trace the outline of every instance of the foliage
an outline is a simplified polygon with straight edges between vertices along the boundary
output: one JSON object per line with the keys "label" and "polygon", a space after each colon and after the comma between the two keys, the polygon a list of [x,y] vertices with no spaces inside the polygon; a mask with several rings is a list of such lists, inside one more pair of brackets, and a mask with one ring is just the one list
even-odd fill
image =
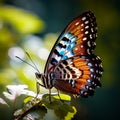
{"label": "foliage", "polygon": [[[34,33],[39,31],[39,32],[43,30],[45,24],[44,23],[39,17],[34,14],[29,13],[31,12],[25,11],[25,10],[10,6],[3,6],[1,7],[0,8],[0,19],[5,22],[9,23],[15,30],[17,32],[22,34],[26,34],[30,33],[29,34],[34,32]],[[9,11],[9,15],[8,13]]]}
{"label": "foliage", "polygon": [[[8,85],[7,87],[7,91],[9,92],[3,92],[4,96],[4,99],[0,98],[0,111],[1,111],[0,115],[1,119],[9,120],[14,118],[14,120],[29,120],[27,119],[36,120],[46,120],[50,119],[59,120],[70,120],[76,114],[76,110],[75,107],[70,105],[70,97],[65,95],[61,94],[59,99],[57,99],[56,95],[52,95],[50,96],[49,94],[39,95],[36,98],[36,94],[33,92],[29,90],[27,90],[27,86],[25,85]],[[2,110],[3,109],[12,117],[5,116],[3,111],[2,113]],[[64,97],[64,95],[65,96],[65,100]]]}
{"label": "foliage", "polygon": [[[19,53],[23,55],[24,54],[23,52],[24,46],[22,45],[25,45],[27,40],[30,39],[35,39],[32,36],[32,34],[41,32],[44,30],[45,26],[45,24],[43,20],[39,17],[33,13],[29,11],[12,6],[4,5],[2,6],[0,6],[0,59],[0,77],[1,81],[0,85],[1,87],[0,91],[2,91],[5,89],[5,85],[13,83],[19,83],[18,76],[19,75],[21,79],[24,78],[24,80],[20,83],[27,84],[32,84],[29,82],[28,81],[23,74],[24,74],[22,71],[23,69],[20,70],[18,69],[20,62],[16,62],[17,59],[14,57],[17,55],[19,55]],[[24,42],[21,41],[23,40]],[[30,36],[31,34],[31,38]],[[20,67],[22,68],[22,66]],[[25,44],[22,44],[23,43]]]}

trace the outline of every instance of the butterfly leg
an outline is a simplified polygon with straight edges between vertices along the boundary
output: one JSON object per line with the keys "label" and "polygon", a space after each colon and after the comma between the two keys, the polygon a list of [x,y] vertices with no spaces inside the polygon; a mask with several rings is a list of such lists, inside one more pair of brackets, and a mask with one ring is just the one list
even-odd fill
{"label": "butterfly leg", "polygon": [[36,81],[36,89],[37,93],[35,98],[37,98],[37,97],[40,92],[40,86],[45,87],[45,86]]}
{"label": "butterfly leg", "polygon": [[40,91],[39,83],[37,81],[36,83],[36,93],[37,91],[36,98],[37,98]]}
{"label": "butterfly leg", "polygon": [[59,99],[60,99],[61,102],[62,100],[60,96],[60,92],[61,91],[57,90]]}
{"label": "butterfly leg", "polygon": [[51,89],[49,89],[49,100],[51,104]]}

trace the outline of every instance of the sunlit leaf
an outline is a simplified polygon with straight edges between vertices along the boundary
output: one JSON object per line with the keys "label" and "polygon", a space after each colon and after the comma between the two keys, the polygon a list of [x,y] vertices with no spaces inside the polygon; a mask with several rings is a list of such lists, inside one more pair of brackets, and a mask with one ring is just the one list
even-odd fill
{"label": "sunlit leaf", "polygon": [[39,107],[38,107],[34,109],[33,109],[28,113],[30,114],[28,114],[23,118],[26,120],[27,117],[31,116],[32,120],[37,120],[35,119],[39,120],[42,120],[45,115],[47,112],[46,108],[43,106]]}
{"label": "sunlit leaf", "polygon": [[65,116],[65,120],[71,120],[73,118],[77,111],[75,107],[73,105],[72,109],[73,107],[73,112],[67,112],[69,113]]}
{"label": "sunlit leaf", "polygon": [[[74,116],[76,113],[76,109],[72,106],[69,104],[67,104],[71,102],[69,101],[70,99],[68,101],[68,103],[62,99],[62,102],[61,99],[59,97],[55,96],[56,97],[52,96],[51,97],[51,102],[48,100],[50,99],[49,96],[50,98],[49,94],[47,94],[43,96],[44,100],[43,98],[43,103],[47,109],[47,111],[48,111],[50,112],[46,114],[47,118],[51,118],[52,120],[54,116],[57,120],[59,117],[59,120],[63,119],[70,120],[66,118],[70,118],[74,117]],[[60,97],[64,98],[65,96],[69,98],[71,97],[68,97],[68,95],[60,94]],[[51,117],[50,115],[52,114],[52,118]]]}
{"label": "sunlit leaf", "polygon": [[0,8],[0,19],[1,19],[12,24],[18,32],[25,34],[30,33],[39,32],[43,30],[45,26],[44,22],[37,16],[34,14],[29,12],[22,9],[16,8],[18,7],[7,6],[3,6],[1,7]]}
{"label": "sunlit leaf", "polygon": [[70,101],[71,99],[72,98],[68,95],[64,94],[59,94],[59,96],[57,95],[52,96],[57,99],[60,99],[66,101]]}
{"label": "sunlit leaf", "polygon": [[8,92],[3,92],[4,96],[9,99],[11,100],[15,100],[16,98],[17,97],[21,95],[21,94],[25,94],[25,93],[24,89],[27,88],[27,85],[7,85]]}
{"label": "sunlit leaf", "polygon": [[19,109],[14,112],[14,116],[18,116],[22,114],[23,112],[23,110],[21,109]]}
{"label": "sunlit leaf", "polygon": [[0,104],[8,105],[4,99],[0,98]]}
{"label": "sunlit leaf", "polygon": [[[9,92],[3,92],[4,96],[10,100],[15,101],[13,100],[17,100],[15,99],[21,95],[24,95],[33,97],[37,96],[35,95],[37,94],[32,91],[25,89],[29,87],[26,85],[8,85],[6,86],[8,91]],[[40,97],[39,95],[38,97]]]}
{"label": "sunlit leaf", "polygon": [[61,105],[55,109],[54,110],[56,115],[59,116],[60,119],[64,119],[68,114],[71,114],[72,118],[73,117],[75,113],[74,114],[74,110],[72,106],[65,103],[61,103],[63,104]]}
{"label": "sunlit leaf", "polygon": [[16,118],[16,120],[21,120],[23,117],[23,120],[27,120],[27,119],[31,118],[31,120],[37,120],[35,119],[40,120],[45,116],[45,115],[47,112],[46,107],[45,109],[45,105],[44,107],[39,99],[39,102],[38,100],[36,101],[30,101],[27,103],[23,105],[25,106],[21,109],[15,111],[14,115]]}
{"label": "sunlit leaf", "polygon": [[[26,85],[9,85],[7,86],[8,92],[3,92],[5,97],[9,100],[13,101],[9,106],[9,108],[12,108],[14,105],[14,109],[17,111],[14,111],[14,114],[15,120],[25,120],[29,119],[34,120],[40,120],[45,119],[43,120],[54,119],[59,120],[63,119],[67,120],[73,118],[76,113],[76,109],[72,106],[70,104],[70,96],[63,94],[59,94],[59,98],[56,94],[57,93],[45,94],[41,94],[35,97],[34,95],[36,95],[34,92],[27,90],[28,86]],[[3,104],[7,104],[1,97],[0,102]],[[21,96],[24,95],[26,96]]]}

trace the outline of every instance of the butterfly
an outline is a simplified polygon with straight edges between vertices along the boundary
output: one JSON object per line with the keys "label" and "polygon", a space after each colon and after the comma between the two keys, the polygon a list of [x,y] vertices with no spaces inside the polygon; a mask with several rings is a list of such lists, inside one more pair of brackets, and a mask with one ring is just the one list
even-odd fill
{"label": "butterfly", "polygon": [[50,53],[46,63],[45,69],[43,74],[39,73],[35,73],[37,78],[42,80],[42,86],[50,90],[50,89],[54,87],[58,90],[75,95],[76,96],[85,97],[92,96],[96,87],[101,87],[100,78],[102,76],[103,68],[102,69],[101,59],[93,53],[96,45],[95,40],[97,37],[97,26],[96,19],[94,15],[91,11],[87,11],[71,21],[63,31],[60,35]]}

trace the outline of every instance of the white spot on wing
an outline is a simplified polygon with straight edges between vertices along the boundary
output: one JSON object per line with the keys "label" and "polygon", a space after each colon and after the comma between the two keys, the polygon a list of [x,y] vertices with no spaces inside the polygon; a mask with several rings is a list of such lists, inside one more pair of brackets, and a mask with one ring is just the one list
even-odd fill
{"label": "white spot on wing", "polygon": [[74,24],[77,25],[80,23],[78,22],[76,23]]}
{"label": "white spot on wing", "polygon": [[90,72],[94,72],[94,68],[93,70],[91,67]]}
{"label": "white spot on wing", "polygon": [[87,44],[90,48],[91,46],[90,41],[88,41]]}
{"label": "white spot on wing", "polygon": [[87,65],[91,67],[93,65],[91,63],[87,63],[89,64]]}
{"label": "white spot on wing", "polygon": [[85,29],[88,29],[89,27],[90,26],[85,26]]}
{"label": "white spot on wing", "polygon": [[84,36],[83,41],[86,41],[88,39],[85,37]]}
{"label": "white spot on wing", "polygon": [[88,24],[89,22],[90,21],[85,21],[85,24]]}
{"label": "white spot on wing", "polygon": [[81,29],[81,31],[84,31],[84,29]]}
{"label": "white spot on wing", "polygon": [[81,26],[82,27],[85,25],[82,23]]}
{"label": "white spot on wing", "polygon": [[91,33],[90,35],[90,39],[92,39],[93,38]]}
{"label": "white spot on wing", "polygon": [[90,51],[91,50],[87,49],[87,52],[90,56]]}
{"label": "white spot on wing", "polygon": [[65,42],[61,40],[60,43],[63,45],[65,45]]}
{"label": "white spot on wing", "polygon": [[75,85],[75,81],[73,79],[72,83],[72,87],[76,86]]}
{"label": "white spot on wing", "polygon": [[80,47],[83,48],[85,46],[81,45]]}
{"label": "white spot on wing", "polygon": [[91,30],[92,34],[94,31],[94,29],[92,27]]}
{"label": "white spot on wing", "polygon": [[90,32],[86,31],[85,34],[88,34]]}
{"label": "white spot on wing", "polygon": [[86,20],[86,17],[83,17],[82,19],[83,21]]}

